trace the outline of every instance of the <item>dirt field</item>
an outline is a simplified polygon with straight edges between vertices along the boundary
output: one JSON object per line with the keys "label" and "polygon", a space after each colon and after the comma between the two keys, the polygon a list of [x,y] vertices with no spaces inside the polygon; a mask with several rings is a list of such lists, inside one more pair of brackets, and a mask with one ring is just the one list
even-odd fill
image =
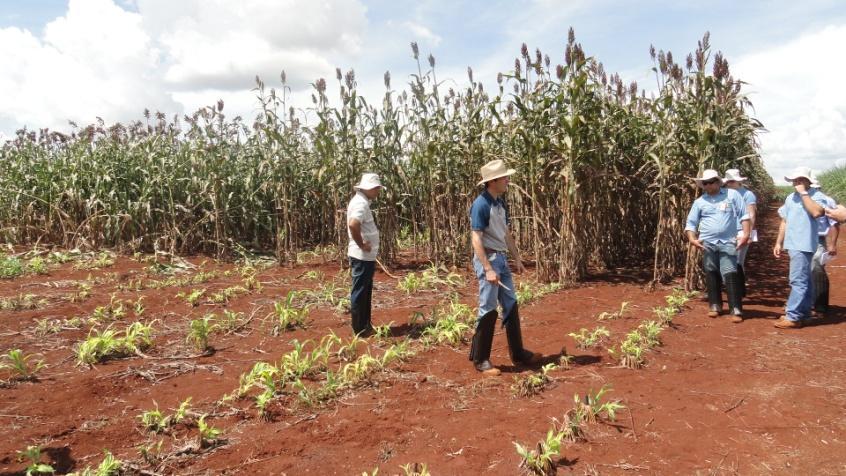
{"label": "dirt field", "polygon": [[[291,341],[319,340],[331,330],[346,341],[349,337],[348,316],[323,303],[312,308],[306,328],[271,334],[272,305],[293,289],[325,289],[338,282],[337,297],[345,293],[341,267],[316,261],[291,268],[270,267],[256,274],[262,289],[235,295],[225,304],[212,304],[205,298],[194,308],[177,293],[206,288],[206,296],[245,282],[237,268],[197,256],[188,260],[198,267],[176,277],[216,271],[205,283],[133,291],[125,288],[167,277],[126,256],[101,269],[75,269],[72,262],[51,269],[49,274],[0,281],[0,298],[29,293],[48,300],[37,310],[0,310],[0,350],[20,349],[41,356],[47,365],[36,382],[13,382],[0,389],[0,473],[24,474],[15,452],[39,443],[48,462],[61,474],[100,464],[104,449],[145,474],[371,474],[405,474],[402,465],[423,463],[432,474],[520,474],[514,442],[533,447],[574,404],[573,398],[611,386],[606,398],[626,405],[615,420],[587,424],[585,441],[564,443],[557,470],[562,474],[846,474],[846,358],[841,351],[846,334],[844,256],[830,264],[832,312],[799,331],[772,328],[787,296],[787,258],[775,262],[770,254],[774,225],[769,225],[750,254],[746,322],[733,325],[726,317],[708,319],[703,299],[695,298],[661,335],[662,345],[647,353],[643,369],[623,368],[606,352],[662,305],[671,287],[645,292],[647,277],[626,269],[608,272],[579,287],[557,291],[521,308],[525,346],[557,361],[563,346],[573,358],[572,366],[551,371],[552,382],[539,394],[520,398],[511,390],[515,380],[538,370],[510,366],[504,333],[497,329],[492,361],[503,369],[501,377],[481,379],[467,359],[468,345],[437,344],[423,348],[411,319],[416,313],[429,314],[451,289],[446,286],[409,295],[396,288],[398,280],[378,271],[373,318],[377,326],[392,323],[390,338],[369,338],[367,345],[375,356],[408,336],[418,352],[322,405],[306,406],[287,387],[270,405],[269,418],[260,418],[252,397],[220,402],[239,387],[239,377],[258,361],[276,362],[293,348]],[[122,302],[142,300],[144,311],[137,319],[154,324],[154,345],[141,354],[89,366],[77,365],[74,347],[88,335],[88,326],[37,335],[38,321],[93,315],[98,306],[108,306],[112,295]],[[193,414],[208,414],[206,421],[221,430],[221,441],[209,448],[197,448],[197,426],[182,422],[157,435],[143,430],[138,415],[157,406],[169,413],[189,396]],[[185,341],[189,320],[225,310],[243,313],[234,329],[209,337],[215,352],[202,354]],[[605,325],[612,335],[599,347],[581,350],[568,333]],[[474,306],[476,284],[469,270],[460,270],[464,283],[454,288],[462,302]],[[137,448],[163,441],[155,463],[144,462]],[[597,321],[598,314],[618,310],[623,301],[631,303],[622,319]],[[80,281],[92,282],[91,296],[70,300]],[[136,318],[129,303],[125,315],[112,325],[120,331]],[[333,357],[328,367],[334,371],[343,364]],[[393,269],[401,276],[412,269]]]}

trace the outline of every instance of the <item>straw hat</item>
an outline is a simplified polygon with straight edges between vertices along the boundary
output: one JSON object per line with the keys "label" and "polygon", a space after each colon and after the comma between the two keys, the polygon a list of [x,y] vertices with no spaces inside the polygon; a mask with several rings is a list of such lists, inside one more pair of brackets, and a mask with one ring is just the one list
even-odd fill
{"label": "straw hat", "polygon": [[694,178],[697,184],[700,188],[703,187],[702,182],[711,180],[716,178],[720,183],[721,186],[723,182],[719,174],[716,170],[710,169],[706,169],[703,173],[701,177]]}
{"label": "straw hat", "polygon": [[784,177],[786,181],[791,182],[795,179],[800,178],[805,178],[810,181],[812,180],[812,173],[811,169],[807,167],[800,166],[795,168],[792,172]]}
{"label": "straw hat", "polygon": [[361,178],[360,183],[354,186],[355,189],[362,190],[370,190],[379,187],[385,188],[381,183],[380,179],[378,175],[374,173],[364,173]]}
{"label": "straw hat", "polygon": [[476,185],[481,185],[485,183],[496,179],[514,174],[517,170],[507,168],[503,160],[498,159],[489,162],[480,168],[482,180]]}
{"label": "straw hat", "polygon": [[727,169],[725,172],[725,176],[722,180],[725,182],[732,181],[742,182],[747,180],[747,177],[742,177],[738,169]]}

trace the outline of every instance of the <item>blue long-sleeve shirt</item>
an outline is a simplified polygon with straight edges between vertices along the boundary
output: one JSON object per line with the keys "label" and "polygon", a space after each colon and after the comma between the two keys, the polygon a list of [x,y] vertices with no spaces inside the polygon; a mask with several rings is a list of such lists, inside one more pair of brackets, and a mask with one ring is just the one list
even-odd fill
{"label": "blue long-sleeve shirt", "polygon": [[[835,200],[817,188],[813,188],[815,192],[812,196],[815,202],[826,208],[835,208],[837,204]],[[831,227],[837,224],[837,221],[832,219],[824,215],[818,218],[817,217],[818,227],[818,235],[823,237],[827,235]]]}
{"label": "blue long-sleeve shirt", "polygon": [[750,219],[746,209],[746,204],[743,198],[737,191],[726,188],[720,188],[718,194],[710,195],[705,193],[695,200],[688,215],[685,230],[699,233],[698,237],[702,242],[715,244],[736,242],[738,230],[738,225],[741,221]]}
{"label": "blue long-sleeve shirt", "polygon": [[[735,190],[740,194],[744,201],[745,205],[744,212],[748,214],[748,205],[757,205],[757,198],[755,194],[750,190],[742,186]],[[741,218],[740,216],[737,222],[737,227],[739,233],[742,229]],[[751,220],[751,217],[748,218]]]}

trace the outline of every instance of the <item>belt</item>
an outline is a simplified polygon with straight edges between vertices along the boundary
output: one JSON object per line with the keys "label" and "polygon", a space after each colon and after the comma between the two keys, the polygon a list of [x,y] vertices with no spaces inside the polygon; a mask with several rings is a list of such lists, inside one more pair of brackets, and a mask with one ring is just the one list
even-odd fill
{"label": "belt", "polygon": [[504,254],[507,252],[505,251],[498,250],[487,248],[484,249],[484,250],[486,254],[500,253]]}

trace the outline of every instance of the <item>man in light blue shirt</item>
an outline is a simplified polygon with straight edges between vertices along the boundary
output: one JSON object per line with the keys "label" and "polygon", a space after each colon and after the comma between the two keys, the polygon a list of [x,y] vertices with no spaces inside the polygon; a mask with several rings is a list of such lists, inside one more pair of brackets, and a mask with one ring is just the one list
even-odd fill
{"label": "man in light blue shirt", "polygon": [[[703,266],[709,303],[709,317],[716,317],[720,314],[722,305],[721,287],[720,280],[725,283],[729,310],[733,322],[738,323],[742,322],[742,300],[740,284],[737,274],[737,258],[738,250],[746,246],[751,232],[750,220],[743,199],[739,193],[734,190],[722,187],[723,183],[718,173],[708,168],[696,182],[706,192],[694,201],[687,218],[685,232],[690,243],[703,251]],[[738,233],[737,223],[741,223],[743,234]]]}
{"label": "man in light blue shirt", "polygon": [[[825,267],[826,261],[837,254],[836,244],[839,234],[839,223],[826,216],[817,217],[818,227],[818,245],[813,257],[811,272],[814,292],[813,307],[817,317],[823,317],[827,314],[829,306],[829,281]],[[837,204],[835,200],[822,192],[820,184],[812,170],[811,179],[812,199],[825,208],[835,208]]]}
{"label": "man in light blue shirt", "polygon": [[787,303],[786,314],[775,323],[775,327],[785,329],[802,327],[805,320],[810,319],[811,309],[814,295],[811,277],[811,263],[818,246],[818,225],[817,218],[824,215],[824,208],[814,201],[813,196],[817,192],[810,187],[811,170],[806,167],[797,167],[790,175],[784,176],[786,180],[794,185],[795,191],[786,197],[785,202],[778,211],[782,219],[773,253],[776,258],[780,258],[783,250],[787,250],[790,258],[789,279],[791,290]]}
{"label": "man in light blue shirt", "polygon": [[[745,297],[746,293],[746,258],[749,248],[754,241],[757,241],[756,222],[756,215],[757,199],[755,194],[743,185],[747,178],[742,177],[738,169],[727,169],[723,180],[726,188],[732,189],[738,192],[744,200],[746,211],[749,217],[750,227],[752,231],[747,245],[738,250],[737,268],[738,276],[740,283],[741,297]],[[742,233],[742,223],[738,220],[737,227],[738,233]]]}

